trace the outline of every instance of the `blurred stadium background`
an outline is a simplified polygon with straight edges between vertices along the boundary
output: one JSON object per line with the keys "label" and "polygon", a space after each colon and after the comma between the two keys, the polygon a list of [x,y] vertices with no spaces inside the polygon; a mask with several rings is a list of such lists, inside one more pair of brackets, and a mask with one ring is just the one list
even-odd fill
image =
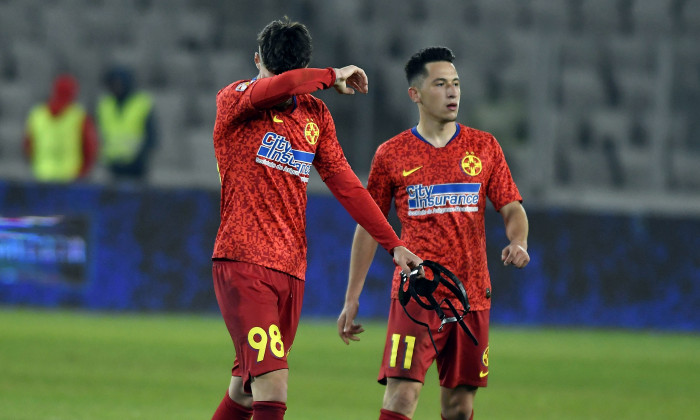
{"label": "blurred stadium background", "polygon": [[665,210],[688,208],[698,211],[700,136],[700,51],[696,45],[700,30],[700,3],[688,0],[480,0],[334,1],[270,0],[229,2],[209,0],[1,0],[0,5],[0,121],[1,125],[0,176],[23,179],[29,175],[20,155],[24,119],[31,104],[46,98],[54,74],[66,70],[78,76],[82,86],[81,101],[94,107],[103,73],[112,63],[126,63],[135,70],[140,85],[157,96],[161,144],[154,167],[152,184],[217,188],[209,139],[215,110],[213,98],[218,89],[236,79],[255,75],[252,59],[257,31],[273,18],[286,14],[307,24],[315,40],[314,66],[337,66],[355,62],[369,71],[372,93],[369,97],[348,99],[322,94],[337,117],[338,130],[351,164],[362,174],[369,170],[369,157],[380,142],[416,121],[416,111],[407,97],[402,68],[408,56],[419,48],[440,43],[454,49],[463,85],[461,121],[495,132],[512,162],[517,180],[530,204],[568,204],[579,206],[651,207]]}
{"label": "blurred stadium background", "polygon": [[[332,111],[346,155],[361,179],[366,179],[373,151],[382,141],[417,122],[416,108],[407,98],[402,66],[412,52],[429,45],[446,45],[454,50],[462,84],[460,122],[492,132],[502,145],[525,200],[531,223],[530,251],[534,260],[525,271],[502,270],[497,260],[504,239],[499,215],[491,211],[486,221],[494,289],[493,324],[515,326],[607,327],[681,332],[696,336],[700,329],[700,119],[700,0],[451,0],[355,1],[269,0],[245,1],[181,0],[0,0],[0,304],[11,309],[18,306],[123,311],[218,313],[211,286],[209,258],[218,221],[218,179],[211,140],[217,91],[231,81],[254,76],[253,56],[257,31],[270,21],[285,14],[308,25],[315,40],[312,67],[359,65],[369,73],[370,95],[347,98],[328,91],[318,93]],[[114,184],[99,166],[86,182],[63,186],[37,184],[33,180],[20,148],[26,116],[32,104],[46,99],[54,75],[71,71],[81,82],[80,102],[94,110],[103,73],[113,64],[127,64],[135,70],[139,86],[155,95],[159,143],[148,181],[141,185]],[[309,183],[309,284],[304,309],[305,317],[333,318],[341,308],[353,223],[316,177]],[[389,258],[376,258],[362,300],[362,316],[381,320],[387,311]]]}

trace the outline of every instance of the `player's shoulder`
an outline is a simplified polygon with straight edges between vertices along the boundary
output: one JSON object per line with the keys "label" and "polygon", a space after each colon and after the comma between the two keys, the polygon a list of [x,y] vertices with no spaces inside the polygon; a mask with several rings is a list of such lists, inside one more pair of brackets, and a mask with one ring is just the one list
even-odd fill
{"label": "player's shoulder", "polygon": [[475,128],[459,124],[460,128],[460,136],[468,141],[472,143],[477,143],[481,145],[492,149],[496,147],[501,147],[494,135],[490,132]]}
{"label": "player's shoulder", "polygon": [[254,83],[256,79],[242,79],[233,82],[226,86],[222,88],[217,92],[217,96],[228,95],[239,95],[246,91],[252,83]]}
{"label": "player's shoulder", "polygon": [[380,144],[377,150],[377,153],[390,153],[394,152],[399,149],[403,150],[411,147],[407,143],[411,141],[415,137],[410,128],[399,133]]}
{"label": "player's shoulder", "polygon": [[462,136],[491,141],[496,140],[492,133],[481,129],[479,129],[459,123],[458,125],[460,129],[460,133]]}
{"label": "player's shoulder", "polygon": [[302,106],[312,110],[323,111],[325,112],[328,109],[324,101],[317,97],[312,94],[301,94],[297,96],[297,101],[299,106]]}

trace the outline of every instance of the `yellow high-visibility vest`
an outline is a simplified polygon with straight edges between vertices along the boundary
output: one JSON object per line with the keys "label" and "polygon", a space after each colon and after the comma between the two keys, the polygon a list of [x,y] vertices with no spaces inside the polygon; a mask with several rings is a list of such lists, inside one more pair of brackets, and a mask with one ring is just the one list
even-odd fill
{"label": "yellow high-visibility vest", "polygon": [[103,141],[102,145],[103,157],[108,163],[120,163],[124,164],[132,162],[142,148],[146,131],[146,121],[153,105],[150,95],[143,93],[137,93],[126,99],[122,107],[118,105],[115,96],[106,96],[101,99],[98,105],[97,112],[98,123]]}
{"label": "yellow high-visibility vest", "polygon": [[40,181],[49,182],[70,182],[77,178],[83,164],[83,157],[82,134],[86,113],[83,107],[77,104],[70,105],[58,115],[52,115],[47,105],[36,105],[30,112],[27,123],[27,129],[32,139],[32,167],[35,178]]}

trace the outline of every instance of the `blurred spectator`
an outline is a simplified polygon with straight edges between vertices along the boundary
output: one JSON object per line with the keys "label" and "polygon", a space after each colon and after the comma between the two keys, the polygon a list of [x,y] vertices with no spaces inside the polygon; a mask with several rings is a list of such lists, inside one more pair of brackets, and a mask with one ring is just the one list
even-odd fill
{"label": "blurred spectator", "polygon": [[95,162],[98,145],[97,132],[93,121],[83,106],[75,102],[79,89],[79,84],[73,76],[66,74],[57,76],[54,82],[51,95],[47,102],[38,104],[31,109],[27,120],[24,141],[24,150],[36,179],[43,182],[70,182],[87,175]]}
{"label": "blurred spectator", "polygon": [[115,179],[141,180],[147,175],[150,156],[156,142],[155,123],[153,108],[153,99],[149,94],[135,89],[133,73],[129,69],[122,67],[115,67],[107,72],[104,82],[108,93],[101,98],[97,107],[97,114],[98,124],[103,141],[102,158]]}

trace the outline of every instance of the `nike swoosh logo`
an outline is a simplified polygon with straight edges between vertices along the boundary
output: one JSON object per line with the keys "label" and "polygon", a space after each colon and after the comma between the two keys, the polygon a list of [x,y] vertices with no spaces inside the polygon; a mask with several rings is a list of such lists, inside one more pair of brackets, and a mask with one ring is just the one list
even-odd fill
{"label": "nike swoosh logo", "polygon": [[422,168],[422,166],[421,166],[408,170],[403,169],[402,175],[405,177],[410,175]]}
{"label": "nike swoosh logo", "polygon": [[481,370],[479,374],[480,378],[482,378],[486,377],[489,373],[488,371],[484,372],[482,371]]}
{"label": "nike swoosh logo", "polygon": [[276,115],[273,115],[273,122],[278,123],[283,123],[283,120]]}

